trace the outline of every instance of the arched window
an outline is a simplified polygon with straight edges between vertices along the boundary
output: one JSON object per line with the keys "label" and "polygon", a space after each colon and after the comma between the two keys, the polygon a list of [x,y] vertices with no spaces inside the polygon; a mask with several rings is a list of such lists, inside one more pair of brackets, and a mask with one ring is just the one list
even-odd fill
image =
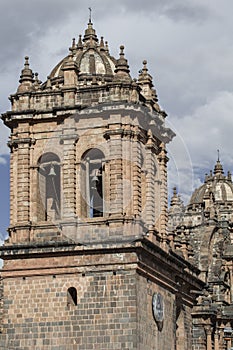
{"label": "arched window", "polygon": [[98,149],[91,149],[85,153],[82,159],[82,176],[84,181],[82,181],[84,186],[82,195],[83,194],[85,199],[84,208],[84,215],[91,218],[98,217],[102,217],[104,213],[104,154]]}
{"label": "arched window", "polygon": [[73,305],[77,305],[77,291],[75,287],[70,287],[67,292],[67,306]]}
{"label": "arched window", "polygon": [[60,218],[61,200],[60,177],[60,160],[58,156],[53,153],[48,152],[41,156],[39,160],[38,175],[38,191],[39,189],[38,198],[38,220],[52,220]]}

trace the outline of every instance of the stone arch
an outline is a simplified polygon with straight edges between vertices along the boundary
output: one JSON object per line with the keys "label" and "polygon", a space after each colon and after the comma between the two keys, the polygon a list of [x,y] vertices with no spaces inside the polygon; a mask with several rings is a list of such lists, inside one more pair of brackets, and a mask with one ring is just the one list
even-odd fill
{"label": "stone arch", "polygon": [[105,155],[100,149],[96,148],[91,148],[84,152],[81,158],[81,176],[80,180],[81,186],[81,211],[82,209],[81,215],[88,218],[103,217],[105,210],[104,206],[105,192]]}
{"label": "stone arch", "polygon": [[42,221],[55,220],[60,218],[61,214],[61,172],[60,159],[55,153],[47,152],[40,156],[38,163],[38,188],[37,211],[37,215],[38,221]]}
{"label": "stone arch", "polygon": [[67,291],[67,306],[71,306],[72,305],[76,306],[77,304],[77,290],[76,288],[72,286],[73,287],[69,287]]}

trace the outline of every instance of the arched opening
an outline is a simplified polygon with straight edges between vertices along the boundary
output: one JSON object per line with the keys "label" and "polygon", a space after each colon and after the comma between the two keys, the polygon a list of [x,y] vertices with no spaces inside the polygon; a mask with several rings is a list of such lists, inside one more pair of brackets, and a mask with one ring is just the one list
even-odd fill
{"label": "arched opening", "polygon": [[67,294],[67,306],[73,305],[77,305],[77,291],[75,287],[70,287],[69,289],[68,287]]}
{"label": "arched opening", "polygon": [[38,193],[38,220],[54,220],[60,218],[61,202],[60,174],[60,161],[59,157],[55,154],[50,152],[42,155],[39,160],[38,165]]}
{"label": "arched opening", "polygon": [[93,148],[87,151],[82,158],[82,180],[83,186],[82,195],[85,200],[82,207],[84,216],[92,218],[97,217],[103,217],[104,213],[104,154],[98,149]]}

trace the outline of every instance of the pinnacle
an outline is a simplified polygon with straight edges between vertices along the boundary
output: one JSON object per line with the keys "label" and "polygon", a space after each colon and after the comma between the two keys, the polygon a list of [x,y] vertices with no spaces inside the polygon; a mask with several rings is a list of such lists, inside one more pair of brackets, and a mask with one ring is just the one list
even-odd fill
{"label": "pinnacle", "polygon": [[85,31],[84,37],[83,40],[84,42],[89,43],[91,41],[98,42],[98,40],[95,29],[94,30],[93,25],[91,21],[89,19],[88,27]]}
{"label": "pinnacle", "polygon": [[32,71],[29,66],[29,57],[27,56],[25,56],[25,61],[23,70],[21,72],[20,81],[18,82],[22,83],[26,81],[33,82],[33,75]]}
{"label": "pinnacle", "polygon": [[153,87],[152,78],[150,74],[148,72],[147,64],[147,60],[143,60],[143,67],[141,71],[140,72],[139,77],[138,79],[139,83],[143,84],[147,84],[146,83],[150,85],[150,87]]}
{"label": "pinnacle", "polygon": [[124,56],[124,47],[122,44],[120,47],[120,57],[117,61],[116,66],[115,73],[120,73],[120,72],[124,73],[128,75],[129,71],[130,72],[128,63]]}
{"label": "pinnacle", "polygon": [[222,174],[224,173],[222,165],[220,162],[220,160],[218,159],[214,168],[214,174],[217,175]]}

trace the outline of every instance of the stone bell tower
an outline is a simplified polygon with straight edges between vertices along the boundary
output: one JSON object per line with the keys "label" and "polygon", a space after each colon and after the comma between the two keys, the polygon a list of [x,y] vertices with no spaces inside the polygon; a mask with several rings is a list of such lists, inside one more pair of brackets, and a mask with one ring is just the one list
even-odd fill
{"label": "stone bell tower", "polygon": [[[191,336],[187,326],[191,321],[190,311],[195,297],[189,293],[191,289],[199,290],[201,285],[197,277],[198,270],[170,251],[167,229],[167,162],[166,145],[175,134],[165,126],[166,113],[160,109],[146,60],[137,80],[132,78],[122,45],[120,49],[120,56],[116,59],[110,55],[107,42],[97,36],[90,20],[84,34],[76,43],[74,38],[68,55],[57,64],[43,84],[36,73],[32,73],[27,56],[16,93],[10,96],[12,110],[2,116],[3,121],[11,130],[10,146],[11,152],[11,200],[9,238],[1,250],[4,266],[2,273],[4,310],[2,330],[2,339],[7,349],[142,349],[189,349]],[[177,312],[182,315],[182,332],[176,333]]]}

